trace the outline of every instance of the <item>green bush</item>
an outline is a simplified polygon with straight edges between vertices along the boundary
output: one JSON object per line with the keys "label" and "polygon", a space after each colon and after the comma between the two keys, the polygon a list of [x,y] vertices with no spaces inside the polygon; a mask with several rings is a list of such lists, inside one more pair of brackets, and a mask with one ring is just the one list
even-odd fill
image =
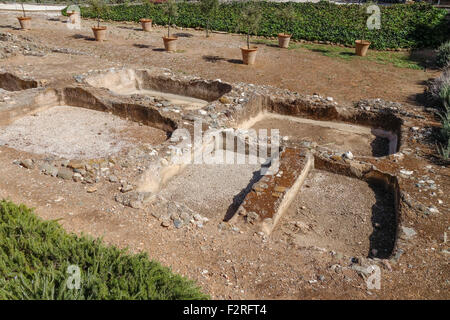
{"label": "green bush", "polygon": [[448,41],[439,46],[438,50],[437,59],[436,61],[438,65],[442,67],[446,66],[450,64],[450,41]]}
{"label": "green bush", "polygon": [[[365,25],[368,15],[361,11],[359,5],[338,5],[324,1],[319,3],[285,3],[263,2],[259,4],[263,19],[257,34],[263,36],[274,37],[281,32],[291,33],[293,39],[316,40],[333,42],[353,46],[355,40],[361,38],[366,28]],[[448,39],[449,22],[445,19],[447,12],[443,9],[436,8],[426,3],[417,3],[408,5],[400,4],[381,7],[381,30],[366,30],[366,38],[372,42],[372,48],[378,49],[395,48],[436,47]],[[245,6],[245,2],[233,2],[229,3],[221,3],[217,14],[210,24],[211,29],[220,31],[235,32],[240,14]],[[174,24],[183,27],[206,27],[208,20],[206,15],[202,12],[199,3],[180,2],[178,6],[179,15]],[[103,19],[118,21],[136,21],[149,15],[144,5],[124,5],[113,6],[110,11],[102,15]],[[295,17],[294,21],[289,24],[288,30],[285,30],[285,22],[278,18],[280,10],[287,6],[292,6]],[[152,9],[151,17],[156,24],[165,25],[167,20],[160,4],[156,4]],[[96,17],[88,8],[82,7],[82,17]],[[245,33],[244,30],[236,30],[240,33]]]}
{"label": "green bush", "polygon": [[440,130],[440,139],[442,143],[440,144],[439,151],[442,157],[446,160],[450,158],[450,85],[447,84],[441,88],[440,96],[445,110],[441,113],[439,115],[441,119],[442,126]]}
{"label": "green bush", "polygon": [[[131,255],[114,247],[108,247],[102,244],[101,240],[91,240],[84,236],[80,237],[67,234],[55,221],[43,221],[24,205],[18,206],[3,199],[0,203],[0,299],[164,299],[203,299],[207,298],[192,282],[172,273],[168,268],[162,266],[157,262],[149,260],[146,254]],[[81,271],[81,289],[68,289],[66,285],[70,275],[66,271],[69,265],[77,265]]]}

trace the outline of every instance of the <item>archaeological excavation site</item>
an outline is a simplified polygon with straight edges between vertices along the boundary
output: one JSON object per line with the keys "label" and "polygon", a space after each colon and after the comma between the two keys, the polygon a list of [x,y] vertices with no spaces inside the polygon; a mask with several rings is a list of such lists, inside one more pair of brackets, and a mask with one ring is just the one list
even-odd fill
{"label": "archaeological excavation site", "polygon": [[[345,61],[303,48],[300,41],[293,50],[284,50],[259,42],[258,60],[253,66],[237,63],[231,58],[241,39],[238,35],[216,33],[208,41],[201,30],[175,27],[179,51],[167,52],[160,48],[165,27],[154,25],[151,33],[141,31],[136,22],[102,22],[108,26],[108,38],[103,42],[94,41],[89,32],[93,21],[87,20],[79,30],[68,29],[65,15],[32,14],[33,29],[25,31],[15,27],[15,16],[0,11],[0,199],[28,206],[43,220],[57,221],[67,233],[103,239],[106,246],[115,246],[134,254],[145,252],[150,259],[195,282],[203,293],[214,299],[448,299],[450,270],[448,256],[450,170],[447,162],[434,155],[438,143],[433,140],[439,121],[429,109],[410,97],[423,94],[425,86],[416,84],[439,75],[437,69],[421,70],[405,69],[368,60]],[[373,270],[379,270],[381,288],[368,285]],[[207,46],[224,55],[211,59]],[[363,80],[363,72],[373,73]]]}

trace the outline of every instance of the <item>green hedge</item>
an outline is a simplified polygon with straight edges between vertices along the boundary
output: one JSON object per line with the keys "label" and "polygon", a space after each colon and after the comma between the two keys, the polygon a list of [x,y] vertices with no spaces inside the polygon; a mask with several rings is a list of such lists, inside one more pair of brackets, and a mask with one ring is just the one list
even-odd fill
{"label": "green hedge", "polygon": [[[436,47],[449,37],[450,24],[446,18],[446,11],[424,3],[406,5],[402,4],[381,7],[381,30],[367,30],[365,38],[372,42],[372,48],[378,49],[397,48]],[[293,39],[297,39],[326,41],[348,45],[353,45],[355,40],[361,38],[367,17],[358,5],[338,5],[326,2],[317,3],[292,3],[297,17],[287,31],[293,35]],[[111,7],[110,11],[104,14],[102,18],[107,20],[122,21],[137,21],[141,18],[148,17],[153,19],[154,23],[165,26],[167,20],[160,5],[155,5],[148,11],[144,5],[121,5]],[[211,24],[212,30],[231,32],[244,32],[236,29],[237,19],[245,3],[241,2],[221,3],[216,19]],[[289,4],[285,3],[262,2],[260,6],[263,13],[263,18],[257,35],[272,37],[283,31],[283,21],[277,18],[277,10]],[[196,3],[182,2],[179,5],[179,16],[176,21],[176,25],[183,27],[206,27],[206,18]],[[88,8],[82,8],[82,16],[87,17],[94,17]]]}
{"label": "green hedge", "polygon": [[[149,260],[146,254],[131,255],[114,247],[107,247],[100,241],[68,234],[54,221],[43,221],[25,206],[19,206],[7,201],[0,201],[0,299],[142,299],[203,299],[207,298],[194,283],[178,275],[173,274],[168,268],[162,266],[157,262]],[[80,289],[69,289],[66,284],[70,276],[67,272],[68,265],[77,265],[81,271]]]}

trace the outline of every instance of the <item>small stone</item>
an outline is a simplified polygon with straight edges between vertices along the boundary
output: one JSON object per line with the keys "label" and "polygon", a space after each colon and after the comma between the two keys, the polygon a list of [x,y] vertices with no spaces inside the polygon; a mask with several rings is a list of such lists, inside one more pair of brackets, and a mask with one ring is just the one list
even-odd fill
{"label": "small stone", "polygon": [[71,180],[73,176],[73,172],[72,170],[65,167],[58,169],[58,171],[57,176],[65,180]]}
{"label": "small stone", "polygon": [[93,186],[91,186],[86,189],[87,193],[93,193],[97,191],[97,187]]}
{"label": "small stone", "polygon": [[304,233],[308,232],[309,228],[309,226],[305,223],[300,221],[296,221],[295,224],[296,227],[303,233]]}
{"label": "small stone", "polygon": [[413,171],[410,171],[402,169],[401,171],[400,169],[400,173],[404,175],[408,176],[413,174]]}
{"label": "small stone", "polygon": [[84,169],[74,169],[74,172],[77,173],[78,173],[84,177],[85,175],[86,177],[87,171]]}
{"label": "small stone", "polygon": [[335,264],[330,267],[332,271],[333,271],[337,273],[341,273],[342,272],[342,268],[339,264]]}
{"label": "small stone", "polygon": [[230,104],[231,102],[229,99],[223,96],[219,98],[219,101],[223,104]]}
{"label": "small stone", "polygon": [[32,159],[26,159],[22,161],[21,162],[20,164],[24,167],[28,169],[32,169],[34,168],[34,164]]}
{"label": "small stone", "polygon": [[121,191],[123,193],[129,192],[129,191],[133,190],[133,186],[131,184],[125,183],[126,184],[122,184]]}
{"label": "small stone", "polygon": [[286,191],[287,187],[279,186],[275,186],[274,191],[280,193],[282,193]]}
{"label": "small stone", "polygon": [[178,229],[182,227],[183,223],[181,220],[177,219],[173,220],[173,222],[174,226]]}
{"label": "small stone", "polygon": [[255,212],[248,212],[246,219],[246,221],[253,224],[255,222],[259,220],[260,216]]}
{"label": "small stone", "polygon": [[74,173],[73,178],[74,182],[79,182],[83,180],[83,178],[81,174],[79,173]]}
{"label": "small stone", "polygon": [[143,208],[143,204],[142,201],[138,200],[130,200],[129,205],[132,208],[137,209],[141,209]]}
{"label": "small stone", "polygon": [[111,183],[116,183],[118,182],[118,178],[114,175],[110,175],[109,178],[108,178]]}
{"label": "small stone", "polygon": [[414,229],[409,227],[404,227],[403,225],[402,229],[404,236],[405,239],[409,239],[416,235],[417,233]]}
{"label": "small stone", "polygon": [[354,156],[351,151],[348,151],[344,153],[343,156],[343,157],[347,159],[352,160],[354,159]]}
{"label": "small stone", "polygon": [[169,221],[167,220],[163,220],[165,221],[162,221],[161,225],[164,227],[169,227],[170,225]]}
{"label": "small stone", "polygon": [[83,169],[85,168],[85,164],[82,161],[78,160],[72,160],[68,162],[67,167],[74,169],[75,172],[75,169]]}
{"label": "small stone", "polygon": [[439,211],[436,207],[432,206],[431,205],[428,209],[429,212],[432,213],[439,213]]}
{"label": "small stone", "polygon": [[50,175],[54,177],[56,177],[58,173],[58,168],[50,164],[45,162],[38,168],[45,174]]}

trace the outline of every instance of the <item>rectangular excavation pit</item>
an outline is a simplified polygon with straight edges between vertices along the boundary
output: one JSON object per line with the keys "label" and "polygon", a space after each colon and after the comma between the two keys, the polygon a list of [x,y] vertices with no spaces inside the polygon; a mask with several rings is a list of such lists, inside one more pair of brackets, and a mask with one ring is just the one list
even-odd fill
{"label": "rectangular excavation pit", "polygon": [[193,110],[203,108],[210,102],[218,99],[223,95],[231,91],[231,85],[218,81],[211,81],[195,79],[193,80],[176,80],[166,75],[160,74],[156,74],[151,70],[137,70],[128,69],[124,70],[114,70],[87,77],[85,81],[91,86],[101,88],[105,88],[116,94],[123,95],[142,95],[152,97],[163,105],[175,105],[180,106],[187,110]]}
{"label": "rectangular excavation pit", "polygon": [[166,131],[149,126],[143,126],[138,123],[124,119],[108,113],[76,107],[60,105],[39,110],[31,114],[23,116],[6,126],[0,127],[0,145],[5,145],[28,153],[50,155],[67,159],[81,159],[104,158],[118,153],[131,146],[146,144],[154,146],[164,142],[167,138]]}
{"label": "rectangular excavation pit", "polygon": [[[245,164],[189,164],[179,173],[168,181],[163,187],[159,194],[168,200],[179,202],[183,203],[191,209],[211,219],[222,219],[231,212],[235,212],[241,201],[250,190],[252,185],[261,178],[261,162],[254,158],[253,164],[249,160],[251,156],[246,156]],[[236,153],[228,151],[230,157],[236,157]]]}
{"label": "rectangular excavation pit", "polygon": [[105,157],[119,152],[131,146],[144,145],[156,146],[167,140],[176,128],[176,124],[171,120],[162,116],[156,109],[134,104],[108,101],[98,98],[88,91],[81,88],[70,88],[59,90],[49,89],[26,96],[18,103],[7,105],[0,110],[0,143],[25,152],[50,155],[71,159],[83,159]]}
{"label": "rectangular excavation pit", "polygon": [[385,187],[381,180],[373,179],[366,181],[322,170],[314,169],[310,173],[287,211],[279,228],[274,232],[279,234],[286,232],[291,235],[291,241],[300,246],[304,247],[317,246],[352,256],[368,256],[380,258],[389,258],[393,251],[395,245],[397,230],[397,221],[395,199],[395,195],[392,191]]}
{"label": "rectangular excavation pit", "polygon": [[355,155],[362,156],[372,156],[379,157],[391,154],[396,152],[397,144],[397,138],[395,134],[381,129],[373,129],[369,127],[353,124],[338,122],[318,120],[283,115],[270,113],[263,113],[245,122],[240,127],[248,128],[256,130],[265,129],[269,132],[274,129],[278,129],[282,137],[286,137],[290,143],[298,144],[303,141],[315,142],[319,146],[324,147],[333,151],[342,153],[350,151]]}
{"label": "rectangular excavation pit", "polygon": [[6,91],[17,91],[29,89],[33,88],[37,88],[40,84],[38,82],[34,80],[30,80],[22,79],[19,77],[13,74],[9,73],[0,73],[0,94],[2,89]]}

